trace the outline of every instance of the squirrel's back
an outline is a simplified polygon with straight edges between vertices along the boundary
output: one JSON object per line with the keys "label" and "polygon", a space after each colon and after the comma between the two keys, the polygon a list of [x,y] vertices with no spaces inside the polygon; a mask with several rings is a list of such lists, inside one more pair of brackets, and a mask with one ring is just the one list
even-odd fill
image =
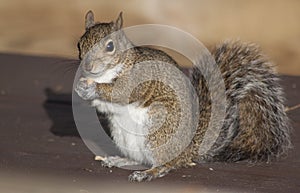
{"label": "squirrel's back", "polygon": [[[282,90],[278,82],[279,81],[271,63],[266,59],[257,46],[236,41],[227,41],[215,47],[212,52],[216,62],[220,69],[225,84],[226,92],[225,90],[227,104],[226,111],[226,115],[221,132],[210,152],[203,158],[210,161],[235,161],[243,159],[248,159],[252,161],[257,161],[268,160],[273,157],[277,157],[286,152],[291,145],[290,142],[288,118],[285,112],[283,103],[284,101]],[[201,72],[194,72],[194,82],[199,88],[199,96],[202,109],[200,113],[200,120],[205,120],[209,121],[211,107],[208,90],[206,86]],[[200,121],[200,125],[198,133],[203,133],[203,126],[209,125]]]}

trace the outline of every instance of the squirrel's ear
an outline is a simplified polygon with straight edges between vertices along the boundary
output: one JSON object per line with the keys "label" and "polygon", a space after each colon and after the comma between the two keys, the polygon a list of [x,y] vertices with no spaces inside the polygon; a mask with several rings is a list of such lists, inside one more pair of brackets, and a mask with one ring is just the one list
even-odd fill
{"label": "squirrel's ear", "polygon": [[94,15],[92,11],[90,10],[89,10],[86,15],[85,18],[85,29],[87,29],[93,26],[94,26],[95,22],[94,21]]}
{"label": "squirrel's ear", "polygon": [[121,11],[116,21],[115,22],[115,28],[116,30],[120,30],[121,29],[123,25],[123,20],[122,13]]}

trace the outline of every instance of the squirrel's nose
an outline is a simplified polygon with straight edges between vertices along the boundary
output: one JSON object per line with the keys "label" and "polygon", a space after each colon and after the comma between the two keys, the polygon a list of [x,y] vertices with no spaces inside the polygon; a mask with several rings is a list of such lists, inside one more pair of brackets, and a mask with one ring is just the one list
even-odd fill
{"label": "squirrel's nose", "polygon": [[86,56],[81,62],[81,64],[82,68],[86,71],[91,71],[93,67],[91,60],[89,56]]}

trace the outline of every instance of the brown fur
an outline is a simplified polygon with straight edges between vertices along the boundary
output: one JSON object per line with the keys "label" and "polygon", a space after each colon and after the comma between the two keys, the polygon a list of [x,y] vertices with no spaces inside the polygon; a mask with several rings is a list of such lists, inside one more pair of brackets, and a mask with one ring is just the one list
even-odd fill
{"label": "brown fur", "polygon": [[[274,157],[278,157],[287,151],[290,146],[289,129],[288,120],[283,107],[283,98],[281,88],[278,83],[278,79],[270,63],[256,46],[235,41],[227,41],[212,49],[212,53],[224,79],[228,104],[225,121],[220,135],[211,150],[205,155],[199,155],[199,148],[209,123],[211,112],[211,103],[210,94],[206,85],[206,81],[198,70],[194,69],[191,79],[199,98],[200,111],[196,133],[190,144],[179,156],[167,163],[142,172],[134,172],[129,179],[135,181],[148,180],[165,175],[172,169],[190,166],[196,161],[234,161],[245,159],[254,161],[261,160],[268,160]],[[154,101],[163,103],[168,113],[161,129],[149,134],[148,139],[150,146],[154,149],[164,143],[177,128],[181,110],[178,99],[170,87],[158,81],[148,81],[138,86],[130,96],[130,103],[138,101],[142,107],[149,107]],[[115,64],[122,63],[127,67],[119,75],[117,80],[126,82],[128,74],[124,71],[131,69],[137,63],[149,60],[158,60],[172,64],[177,67],[177,63],[165,53],[156,49],[141,47],[135,47],[113,56]],[[78,44],[80,59],[98,42],[121,27],[122,23],[121,15],[116,22],[90,24],[94,21],[87,21],[87,29]],[[113,98],[111,94],[114,86],[114,83],[97,84],[96,89],[100,99],[115,103],[124,104],[122,97]],[[170,152],[161,148],[158,152],[154,152],[155,158],[159,160],[169,156]],[[149,113],[154,119],[161,112],[154,108]],[[91,14],[87,18],[91,18]]]}

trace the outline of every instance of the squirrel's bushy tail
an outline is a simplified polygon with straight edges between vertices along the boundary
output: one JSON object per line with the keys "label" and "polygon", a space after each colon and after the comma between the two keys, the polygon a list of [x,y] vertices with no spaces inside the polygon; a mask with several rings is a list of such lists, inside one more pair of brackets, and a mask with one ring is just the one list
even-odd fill
{"label": "squirrel's bushy tail", "polygon": [[[257,46],[250,44],[245,44],[238,41],[233,42],[229,41],[216,47],[212,52],[219,67],[223,77],[226,89],[226,96],[227,103],[225,124],[223,125],[222,132],[218,139],[210,157],[214,160],[225,161],[235,161],[245,159],[253,161],[263,161],[278,157],[286,153],[291,146],[290,137],[290,125],[283,105],[284,101],[283,93],[277,76],[272,66],[260,51]],[[206,94],[202,92],[198,95]]]}

